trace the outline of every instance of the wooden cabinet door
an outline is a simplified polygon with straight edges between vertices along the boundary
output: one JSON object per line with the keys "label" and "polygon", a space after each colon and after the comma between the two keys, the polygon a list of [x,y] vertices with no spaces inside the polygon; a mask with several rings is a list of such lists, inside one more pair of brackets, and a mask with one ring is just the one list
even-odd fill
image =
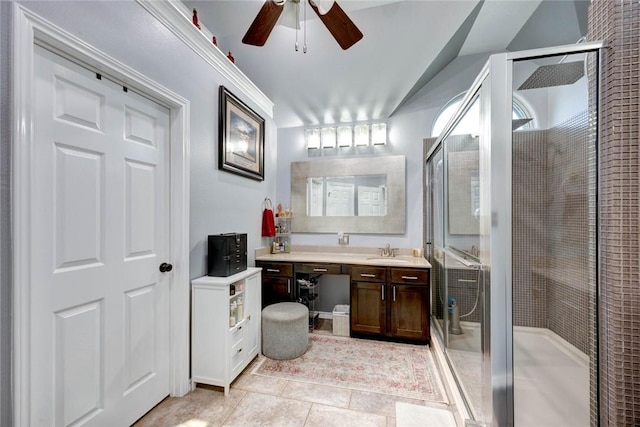
{"label": "wooden cabinet door", "polygon": [[351,287],[351,327],[353,332],[360,332],[374,334],[386,334],[386,287],[384,283],[372,282],[352,282]]}
{"label": "wooden cabinet door", "polygon": [[271,304],[282,302],[294,301],[294,288],[292,279],[289,277],[262,276],[262,306],[263,308]]}
{"label": "wooden cabinet door", "polygon": [[429,332],[428,286],[414,285],[392,284],[390,299],[391,313],[391,334],[395,337],[424,341],[429,339]]}

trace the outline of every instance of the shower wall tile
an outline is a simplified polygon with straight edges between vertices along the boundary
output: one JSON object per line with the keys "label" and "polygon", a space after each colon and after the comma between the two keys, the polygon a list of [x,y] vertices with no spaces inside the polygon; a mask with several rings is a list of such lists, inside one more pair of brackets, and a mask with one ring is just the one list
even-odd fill
{"label": "shower wall tile", "polygon": [[590,191],[590,177],[595,171],[595,164],[593,156],[593,139],[589,140],[590,132],[588,114],[586,110],[558,126],[546,131],[547,149],[547,204],[548,208],[546,219],[548,230],[547,252],[549,257],[548,272],[548,288],[547,301],[549,309],[548,328],[588,355],[590,353],[591,331],[596,328],[590,316],[595,302],[595,267],[589,255],[595,255],[592,250],[595,240],[595,199]]}
{"label": "shower wall tile", "polygon": [[[601,100],[602,110],[599,149],[600,175],[599,199],[600,207],[600,241],[599,348],[600,402],[592,393],[592,425],[615,426],[640,425],[640,323],[640,234],[640,179],[640,51],[640,3],[636,0],[596,0],[591,2],[589,14],[589,39],[606,41],[607,46],[603,63],[603,90]],[[595,409],[600,408],[599,420]]]}
{"label": "shower wall tile", "polygon": [[588,355],[590,350],[591,332],[595,324],[590,316],[593,310],[595,284],[594,265],[587,265],[590,254],[595,257],[595,208],[594,187],[589,182],[595,182],[595,163],[589,142],[590,130],[588,115],[586,111],[554,128],[543,131],[514,132],[513,137],[513,305],[514,326],[548,328]]}
{"label": "shower wall tile", "polygon": [[513,133],[512,187],[512,231],[513,316],[513,326],[521,326],[546,328],[548,315],[546,270],[547,266],[546,248],[548,239],[548,232],[545,218],[548,207],[546,193],[547,183],[546,164],[547,155],[546,136],[544,131],[519,131]]}

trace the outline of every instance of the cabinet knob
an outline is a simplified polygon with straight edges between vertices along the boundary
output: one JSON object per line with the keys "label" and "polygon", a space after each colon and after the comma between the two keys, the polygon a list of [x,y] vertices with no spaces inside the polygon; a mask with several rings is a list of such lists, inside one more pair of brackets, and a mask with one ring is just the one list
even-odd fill
{"label": "cabinet knob", "polygon": [[172,271],[173,266],[170,264],[165,262],[165,263],[160,264],[159,269],[159,271],[163,273]]}

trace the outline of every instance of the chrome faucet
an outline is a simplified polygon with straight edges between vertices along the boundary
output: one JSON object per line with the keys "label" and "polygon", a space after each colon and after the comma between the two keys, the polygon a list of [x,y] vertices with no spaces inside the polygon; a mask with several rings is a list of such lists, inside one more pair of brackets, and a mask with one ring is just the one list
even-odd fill
{"label": "chrome faucet", "polygon": [[396,248],[391,248],[389,243],[387,243],[385,248],[380,248],[382,257],[395,257],[395,252]]}

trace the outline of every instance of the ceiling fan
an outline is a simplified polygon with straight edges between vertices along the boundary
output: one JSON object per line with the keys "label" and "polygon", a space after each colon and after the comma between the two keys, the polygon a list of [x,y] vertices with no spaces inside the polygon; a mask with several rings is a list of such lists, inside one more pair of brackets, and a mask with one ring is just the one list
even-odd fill
{"label": "ceiling fan", "polygon": [[[361,39],[364,36],[343,10],[334,0],[308,0],[311,7],[315,12],[344,51],[349,48]],[[263,46],[271,33],[284,9],[285,4],[287,1],[298,5],[302,0],[266,0],[261,9],[249,28],[242,40],[243,43],[258,46]]]}

